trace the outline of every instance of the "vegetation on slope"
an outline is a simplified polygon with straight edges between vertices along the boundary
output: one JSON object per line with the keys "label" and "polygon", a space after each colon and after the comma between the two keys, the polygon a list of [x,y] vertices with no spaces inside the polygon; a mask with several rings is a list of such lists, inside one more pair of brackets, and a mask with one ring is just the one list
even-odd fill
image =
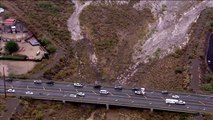
{"label": "vegetation on slope", "polygon": [[100,65],[102,78],[105,82],[109,82],[109,80],[113,80],[131,63],[132,54],[134,45],[139,41],[137,40],[142,40],[145,35],[147,31],[148,23],[153,22],[153,17],[149,9],[146,9],[142,11],[138,11],[134,9],[131,5],[107,5],[102,4],[98,5],[91,5],[85,9],[83,11],[80,17],[81,24],[84,31],[87,37],[91,40],[94,45],[96,50],[96,54],[98,58],[98,64]]}

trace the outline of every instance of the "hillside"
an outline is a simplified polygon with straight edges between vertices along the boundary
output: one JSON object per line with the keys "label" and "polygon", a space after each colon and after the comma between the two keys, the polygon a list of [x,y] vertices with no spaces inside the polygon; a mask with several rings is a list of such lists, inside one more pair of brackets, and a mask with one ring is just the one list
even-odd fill
{"label": "hillside", "polygon": [[[109,85],[121,84],[130,87],[136,86],[162,90],[173,90],[190,92],[191,75],[190,71],[192,59],[198,59],[200,66],[199,75],[202,79],[201,83],[205,83],[205,75],[208,71],[205,63],[206,39],[211,32],[208,27],[209,21],[213,20],[213,8],[207,8],[213,5],[212,1],[200,1],[192,2],[188,1],[184,2],[178,1],[168,2],[164,1],[160,2],[146,1],[132,1],[128,2],[124,1],[119,2],[111,0],[101,1],[90,1],[82,0],[78,1],[72,0],[42,0],[38,1],[32,0],[6,0],[0,2],[3,7],[10,11],[10,15],[24,22],[39,39],[48,39],[56,49],[55,53],[51,54],[50,59],[47,59],[38,64],[33,70],[28,72],[24,77],[30,78],[49,79],[60,81],[91,83],[97,81],[102,84]],[[136,110],[124,108],[113,108],[107,112],[103,107],[84,105],[65,104],[54,102],[46,102],[27,100],[22,100],[21,109],[14,116],[15,119],[26,120],[38,118],[46,120],[59,119],[69,119],[73,120],[86,119],[93,116],[94,120],[112,120],[116,119],[121,120],[136,120],[140,119],[149,120],[192,120],[194,115],[181,113],[161,112],[157,111],[151,112],[148,110]],[[206,115],[206,119],[209,120],[213,117]]]}

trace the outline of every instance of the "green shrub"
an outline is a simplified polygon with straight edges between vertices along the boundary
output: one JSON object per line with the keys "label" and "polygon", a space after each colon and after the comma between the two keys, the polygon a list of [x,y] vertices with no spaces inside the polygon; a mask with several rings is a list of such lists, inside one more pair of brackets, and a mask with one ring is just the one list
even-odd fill
{"label": "green shrub", "polygon": [[55,13],[59,12],[59,7],[54,4],[54,3],[46,1],[40,1],[35,5],[41,10],[43,10],[51,13]]}
{"label": "green shrub", "polygon": [[213,82],[213,74],[207,74],[206,76],[206,80],[209,82]]}
{"label": "green shrub", "polygon": [[49,44],[50,44],[49,38],[45,36],[44,35],[41,39],[41,44],[44,46],[48,45]]}
{"label": "green shrub", "polygon": [[36,111],[35,114],[35,120],[42,120],[43,116],[42,111]]}
{"label": "green shrub", "polygon": [[182,74],[184,70],[182,67],[179,67],[175,69],[175,74]]}
{"label": "green shrub", "polygon": [[17,60],[20,61],[18,60],[22,61],[26,60],[27,56],[25,55],[5,55],[7,56],[2,56],[1,55],[0,60]]}
{"label": "green shrub", "polygon": [[53,53],[57,51],[56,50],[55,46],[51,45],[48,45],[47,48],[46,48],[49,53]]}
{"label": "green shrub", "polygon": [[208,91],[212,91],[213,93],[213,82],[205,84],[201,87],[205,90]]}
{"label": "green shrub", "polygon": [[13,53],[19,50],[19,47],[17,43],[13,41],[8,41],[10,42],[7,42],[4,49],[11,54],[12,53]]}

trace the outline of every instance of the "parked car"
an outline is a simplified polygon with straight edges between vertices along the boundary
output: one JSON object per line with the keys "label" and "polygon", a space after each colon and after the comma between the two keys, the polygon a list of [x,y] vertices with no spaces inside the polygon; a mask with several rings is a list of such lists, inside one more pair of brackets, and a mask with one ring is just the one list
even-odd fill
{"label": "parked car", "polygon": [[26,94],[31,95],[33,95],[33,92],[31,91],[27,91]]}
{"label": "parked car", "polygon": [[120,85],[116,86],[113,88],[116,90],[122,90],[122,86]]}
{"label": "parked car", "polygon": [[179,96],[177,95],[172,95],[172,98],[179,99]]}
{"label": "parked car", "polygon": [[15,89],[8,89],[7,92],[12,93],[16,92],[15,91]]}
{"label": "parked car", "polygon": [[50,81],[46,82],[46,84],[53,85],[54,85],[54,81]]}
{"label": "parked car", "polygon": [[82,92],[79,92],[75,95],[82,97],[86,96],[84,95],[86,94]]}
{"label": "parked car", "polygon": [[42,84],[42,80],[34,80],[34,84]]}
{"label": "parked car", "polygon": [[99,93],[102,94],[106,95],[110,93],[109,92],[108,90],[100,90]]}
{"label": "parked car", "polygon": [[83,85],[79,83],[74,83],[74,86],[77,87],[83,87]]}

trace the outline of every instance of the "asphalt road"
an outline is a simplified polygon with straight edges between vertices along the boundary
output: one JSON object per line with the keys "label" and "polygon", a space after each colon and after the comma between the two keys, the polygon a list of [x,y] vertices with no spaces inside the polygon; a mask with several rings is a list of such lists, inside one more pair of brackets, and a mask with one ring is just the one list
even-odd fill
{"label": "asphalt road", "polygon": [[212,72],[213,70],[213,34],[211,34],[211,36],[209,38],[208,50],[207,55],[207,61],[208,65]]}
{"label": "asphalt road", "polygon": [[[16,80],[12,82],[6,82],[7,89],[13,89],[16,91],[13,93],[9,93],[7,94],[18,96],[26,96],[31,97],[34,99],[54,100],[70,102],[77,102],[97,104],[103,104],[128,107],[145,108],[163,110],[180,112],[195,113],[213,113],[213,95],[206,95],[187,93],[174,92],[170,91],[169,94],[163,94],[158,90],[151,90],[145,89],[146,95],[135,95],[131,88],[123,88],[123,90],[116,90],[112,87],[103,86],[101,89],[105,89],[111,92],[109,95],[103,95],[99,94],[99,89],[94,89],[92,85],[85,85],[81,88],[74,87],[73,83],[58,82],[53,85],[48,85],[45,83],[40,84],[42,85],[34,84],[32,80],[26,81]],[[186,105],[168,104],[165,103],[165,99],[172,98],[172,95],[179,95],[181,100],[186,101]],[[71,94],[75,94],[78,92],[85,92],[85,97],[79,97],[74,98],[68,96]],[[0,92],[3,93],[3,80],[0,80]],[[31,91],[34,93],[31,95],[25,94],[27,91]]]}

